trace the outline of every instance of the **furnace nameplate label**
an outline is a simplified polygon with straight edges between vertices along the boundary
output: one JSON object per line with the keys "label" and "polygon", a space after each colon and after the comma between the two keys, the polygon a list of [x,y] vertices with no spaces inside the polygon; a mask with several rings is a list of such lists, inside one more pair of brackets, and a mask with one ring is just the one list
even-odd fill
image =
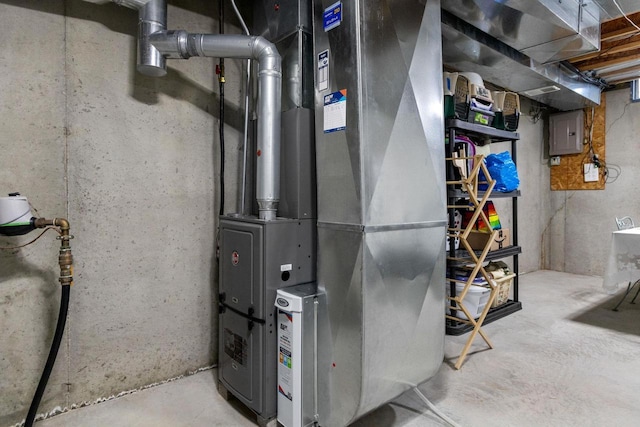
{"label": "furnace nameplate label", "polygon": [[325,9],[323,15],[323,27],[325,32],[326,32],[340,25],[342,20],[342,2],[338,1]]}
{"label": "furnace nameplate label", "polygon": [[324,133],[329,133],[346,129],[346,111],[347,89],[343,89],[339,91],[329,94],[324,97]]}

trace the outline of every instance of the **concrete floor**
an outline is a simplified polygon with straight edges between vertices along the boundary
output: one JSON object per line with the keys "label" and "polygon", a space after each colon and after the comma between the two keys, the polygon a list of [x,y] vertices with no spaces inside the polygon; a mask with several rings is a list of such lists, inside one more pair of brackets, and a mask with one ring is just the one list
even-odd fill
{"label": "concrete floor", "polygon": [[[638,426],[640,421],[640,305],[623,304],[619,312],[610,311],[619,296],[606,295],[602,290],[600,278],[547,271],[541,271],[520,276],[520,296],[524,310],[484,327],[495,346],[489,351],[480,338],[475,341],[470,354],[460,372],[451,368],[468,335],[447,338],[444,363],[435,377],[418,387],[438,408],[462,426]],[[235,401],[226,402],[216,393],[216,370],[210,370],[179,380],[103,403],[69,412],[38,423],[38,427],[104,426],[255,426],[250,414]],[[410,391],[355,423],[357,427],[426,426],[445,425]]]}

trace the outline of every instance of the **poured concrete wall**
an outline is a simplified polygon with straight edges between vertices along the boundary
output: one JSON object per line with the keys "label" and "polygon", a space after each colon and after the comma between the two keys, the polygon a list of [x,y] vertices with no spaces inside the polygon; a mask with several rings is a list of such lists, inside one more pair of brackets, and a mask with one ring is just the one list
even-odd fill
{"label": "poured concrete wall", "polygon": [[[607,182],[605,190],[583,191],[552,191],[550,197],[552,217],[551,226],[554,232],[550,234],[550,269],[585,275],[603,275],[611,239],[611,232],[616,229],[614,218],[629,215],[633,217],[636,224],[640,224],[640,202],[638,186],[638,177],[640,177],[640,152],[638,148],[640,139],[640,104],[630,102],[629,88],[607,92],[606,127],[606,161],[609,166],[616,165],[621,168],[621,175],[613,182]],[[612,170],[611,179],[615,175]]]}
{"label": "poured concrete wall", "polygon": [[[22,191],[44,217],[65,216],[71,220],[77,284],[72,289],[68,329],[40,411],[92,401],[213,364],[217,359],[215,238],[219,195],[218,83],[214,73],[215,61],[200,58],[171,62],[167,78],[150,79],[134,72],[137,12],[111,4],[99,6],[76,0],[0,0],[0,149],[0,193]],[[603,191],[550,192],[544,121],[534,122],[522,115],[519,128],[518,159],[522,196],[519,200],[520,264],[521,273],[546,268],[582,274],[601,274],[615,217],[640,211],[636,187],[640,104],[628,104],[628,90],[609,93],[607,108],[607,162],[622,166],[622,176]],[[51,232],[30,247],[0,252],[0,425],[10,425],[23,420],[47,355],[58,311],[57,258],[58,243]],[[226,115],[227,171],[226,212],[235,211],[242,124],[241,62],[227,60]],[[217,2],[178,0],[169,2],[169,27],[217,33]],[[505,228],[511,226],[509,201],[496,201]],[[18,238],[0,238],[1,246],[25,243],[36,234]],[[492,144],[493,153],[509,149],[508,143]],[[529,112],[530,104],[523,99],[523,112]],[[240,32],[232,24],[225,32]]]}
{"label": "poured concrete wall", "polygon": [[[76,283],[71,292],[68,330],[39,412],[97,399],[185,373],[217,361],[217,338],[215,237],[217,224],[219,161],[217,60],[200,58],[170,62],[168,76],[158,80],[135,74],[136,11],[111,4],[100,6],[79,1],[0,1],[0,148],[0,193],[22,191],[43,217],[68,217],[72,227]],[[57,316],[60,292],[57,283],[57,242],[52,231],[30,247],[0,253],[0,425],[10,425],[23,419],[45,362]],[[226,211],[236,211],[237,166],[241,146],[241,62],[226,60],[226,114],[227,172]],[[197,32],[218,33],[217,2],[170,1],[168,26]],[[20,238],[0,238],[1,246],[24,243],[36,236],[35,232]],[[228,26],[226,33],[240,32],[235,26]]]}
{"label": "poured concrete wall", "polygon": [[[549,216],[549,180],[548,161],[545,157],[544,142],[544,120],[533,120],[529,115],[532,105],[528,99],[521,98],[523,114],[520,118],[517,131],[520,135],[520,139],[516,144],[517,169],[520,182],[519,188],[522,196],[518,198],[518,242],[522,249],[522,253],[519,257],[519,273],[536,271],[544,267],[547,242],[542,238]],[[501,227],[513,229],[511,200],[507,199],[492,198],[501,221]],[[491,153],[497,153],[511,150],[511,142],[503,142],[491,144]],[[509,264],[511,259],[505,259]]]}

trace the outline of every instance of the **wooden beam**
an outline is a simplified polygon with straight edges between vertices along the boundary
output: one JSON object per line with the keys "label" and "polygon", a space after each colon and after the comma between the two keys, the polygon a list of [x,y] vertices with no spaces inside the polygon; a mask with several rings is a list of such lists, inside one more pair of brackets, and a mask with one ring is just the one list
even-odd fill
{"label": "wooden beam", "polygon": [[575,64],[580,62],[599,57],[602,59],[604,55],[610,55],[635,49],[640,47],[640,35],[636,35],[625,40],[619,40],[602,43],[600,51],[587,54],[577,57],[571,58],[570,62]]}
{"label": "wooden beam", "polygon": [[[609,39],[609,37],[621,37],[616,33],[626,30],[633,29],[631,32],[638,30],[630,24],[624,17],[620,17],[601,23],[601,40]],[[627,15],[629,19],[635,23],[635,24],[640,26],[640,12],[636,12]]]}
{"label": "wooden beam", "polygon": [[607,80],[607,83],[614,85],[616,85],[629,82],[635,80],[636,80],[640,77],[636,76],[637,77],[630,77],[628,76],[623,78],[617,79]]}
{"label": "wooden beam", "polygon": [[628,67],[622,70],[612,71],[608,73],[598,74],[598,77],[602,78],[609,84],[618,84],[638,79],[640,78],[640,65],[633,67]]}
{"label": "wooden beam", "polygon": [[640,64],[634,66],[628,67],[621,69],[598,74],[598,77],[604,78],[605,80],[609,81],[609,79],[614,80],[616,75],[620,75],[627,74],[633,72],[639,72],[640,74]]}
{"label": "wooden beam", "polygon": [[604,42],[621,38],[626,37],[638,32],[638,30],[634,27],[629,24],[629,26],[625,28],[607,33],[601,33],[601,42]]}
{"label": "wooden beam", "polygon": [[626,39],[607,42],[602,43],[600,51],[587,54],[577,57],[571,58],[570,62],[574,64],[598,57],[603,60],[605,56],[640,48],[640,34]]}
{"label": "wooden beam", "polygon": [[630,60],[640,59],[640,49],[634,49],[632,50],[610,55],[605,55],[602,57],[597,57],[593,59],[574,64],[581,71],[602,69],[611,66],[621,64]]}

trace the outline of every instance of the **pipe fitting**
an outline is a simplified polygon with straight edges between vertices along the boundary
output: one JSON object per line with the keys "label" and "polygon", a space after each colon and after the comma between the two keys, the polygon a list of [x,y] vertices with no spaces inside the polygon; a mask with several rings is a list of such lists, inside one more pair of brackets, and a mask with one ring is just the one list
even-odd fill
{"label": "pipe fitting", "polygon": [[199,55],[191,53],[188,43],[189,33],[183,30],[158,31],[149,36],[150,43],[167,59],[188,59],[193,56],[199,56]]}
{"label": "pipe fitting", "polygon": [[138,40],[137,59],[137,70],[146,76],[159,77],[166,75],[166,60],[162,53],[151,43],[151,36],[156,33],[165,31],[167,23],[167,5],[166,0],[151,0],[139,8]]}
{"label": "pipe fitting", "polygon": [[282,74],[281,57],[275,45],[261,36],[234,35],[193,34],[182,31],[163,31],[150,35],[150,42],[165,58],[188,58],[193,56],[244,59],[254,59],[258,61],[258,87],[259,99],[257,109],[258,120],[256,161],[257,165],[257,182],[256,197],[259,209],[259,218],[268,221],[275,219],[279,202],[280,186],[281,101]]}
{"label": "pipe fitting", "polygon": [[70,245],[70,241],[74,237],[69,233],[70,229],[70,225],[67,219],[61,218],[56,218],[52,220],[41,218],[34,218],[33,223],[35,228],[44,228],[50,226],[57,226],[60,230],[60,236],[57,238],[61,241],[61,245],[59,255],[59,262],[60,272],[59,281],[62,286],[73,286],[73,258]]}

